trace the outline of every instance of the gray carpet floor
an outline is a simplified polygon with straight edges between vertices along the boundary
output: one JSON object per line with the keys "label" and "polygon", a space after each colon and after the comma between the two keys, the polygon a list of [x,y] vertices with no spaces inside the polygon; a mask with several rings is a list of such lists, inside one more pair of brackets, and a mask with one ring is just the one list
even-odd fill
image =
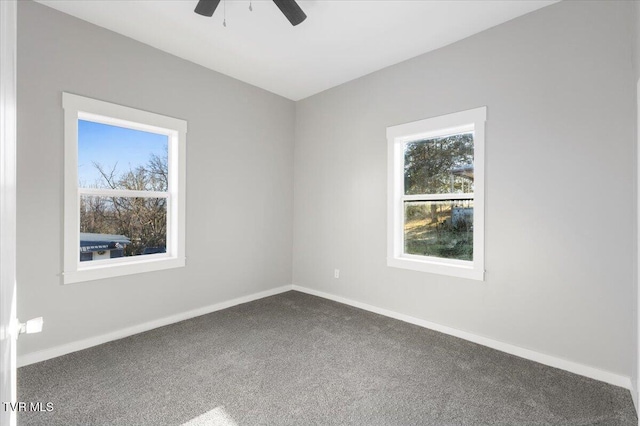
{"label": "gray carpet floor", "polygon": [[54,402],[53,412],[18,413],[18,425],[154,425],[220,426],[253,425],[632,425],[638,424],[629,391],[536,363],[443,334],[302,293],[287,292],[18,369],[18,396],[20,401]]}

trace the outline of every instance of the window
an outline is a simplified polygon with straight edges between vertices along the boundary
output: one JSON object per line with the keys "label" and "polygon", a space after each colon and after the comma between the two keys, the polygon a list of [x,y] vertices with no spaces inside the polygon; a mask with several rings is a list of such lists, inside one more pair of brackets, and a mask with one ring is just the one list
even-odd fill
{"label": "window", "polygon": [[387,128],[388,148],[388,266],[403,268],[480,280],[484,280],[484,125],[486,118],[486,107],[474,109]]}
{"label": "window", "polygon": [[187,122],[181,120],[63,92],[63,104],[65,115],[65,197],[64,228],[64,284],[185,266],[185,162]]}

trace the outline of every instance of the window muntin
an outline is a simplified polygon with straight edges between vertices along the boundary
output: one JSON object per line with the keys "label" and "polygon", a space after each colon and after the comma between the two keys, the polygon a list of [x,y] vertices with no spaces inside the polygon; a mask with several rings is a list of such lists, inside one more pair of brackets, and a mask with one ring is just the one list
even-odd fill
{"label": "window muntin", "polygon": [[62,102],[65,110],[65,261],[64,282],[68,283],[184,266],[184,214],[186,121],[65,93]]}
{"label": "window muntin", "polygon": [[389,196],[388,265],[391,266],[483,280],[484,270],[484,123],[486,115],[486,107],[462,112],[387,128],[389,144]]}

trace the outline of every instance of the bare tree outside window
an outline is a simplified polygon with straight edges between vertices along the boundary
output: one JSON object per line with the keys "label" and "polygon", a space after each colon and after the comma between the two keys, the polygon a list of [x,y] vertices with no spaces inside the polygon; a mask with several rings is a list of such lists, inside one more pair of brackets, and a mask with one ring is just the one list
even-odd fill
{"label": "bare tree outside window", "polygon": [[[165,196],[137,196],[140,192],[125,197],[121,191],[117,196],[100,195],[99,190],[141,191],[163,195],[169,190],[169,174],[166,136],[97,123],[85,122],[79,136],[87,135],[84,139],[80,137],[79,154],[83,159],[79,174],[80,186],[87,189],[98,189],[95,194],[82,194],[80,198],[80,232],[99,235],[123,236],[130,241],[124,248],[122,255],[131,256],[166,252],[167,241],[167,215],[169,199]],[[128,167],[120,167],[123,162]]]}

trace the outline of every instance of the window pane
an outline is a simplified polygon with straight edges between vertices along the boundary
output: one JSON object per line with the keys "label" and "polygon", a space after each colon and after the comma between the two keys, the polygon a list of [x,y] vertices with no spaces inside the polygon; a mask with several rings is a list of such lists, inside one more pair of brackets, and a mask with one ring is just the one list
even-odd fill
{"label": "window pane", "polygon": [[419,194],[464,193],[473,193],[474,176],[473,161],[473,132],[442,137],[406,143],[404,151],[404,183],[406,195]]}
{"label": "window pane", "polygon": [[166,253],[167,205],[167,199],[161,198],[119,197],[81,196],[80,211],[80,260],[84,261],[160,253]]}
{"label": "window pane", "polygon": [[168,187],[168,136],[164,135],[83,120],[78,120],[78,172],[79,186],[86,188],[104,188],[138,190],[166,191]]}
{"label": "window pane", "polygon": [[405,254],[423,255],[450,259],[473,260],[473,200],[454,200],[456,201],[405,202],[405,223],[404,228],[405,246]]}

